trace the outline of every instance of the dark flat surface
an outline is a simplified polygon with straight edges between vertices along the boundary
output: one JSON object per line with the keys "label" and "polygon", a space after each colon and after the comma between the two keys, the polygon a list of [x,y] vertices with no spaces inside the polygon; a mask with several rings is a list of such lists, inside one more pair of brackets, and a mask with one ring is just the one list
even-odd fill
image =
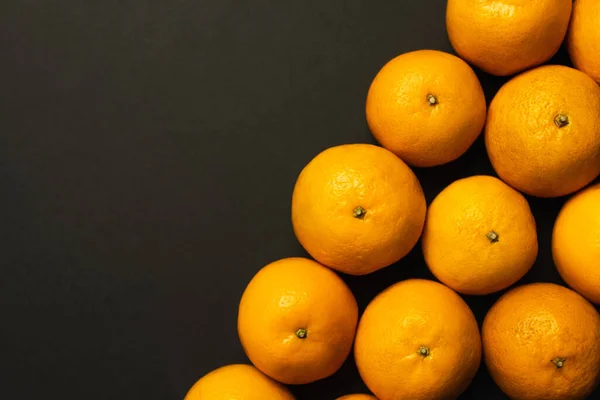
{"label": "dark flat surface", "polygon": [[[0,399],[60,398],[65,399],[181,399],[198,377],[223,364],[247,361],[236,336],[236,306],[244,287],[258,269],[277,258],[306,255],[294,237],[290,220],[290,198],[297,173],[316,153],[335,144],[373,141],[365,123],[364,102],[369,83],[383,63],[400,53],[425,48],[452,51],[445,32],[445,0],[398,1],[245,1],[221,0],[131,1],[5,0],[0,3],[0,172],[1,314]],[[429,201],[448,183],[471,174],[493,174],[480,139],[464,157],[444,167],[416,170]],[[346,277],[362,309],[378,292],[399,279],[430,276],[418,248],[396,265],[364,278]],[[540,253],[537,263],[522,282],[560,281],[550,259],[550,235],[554,219],[564,199],[530,200],[539,227]],[[338,374],[324,381],[292,389],[299,399],[327,399],[365,389],[350,358]],[[483,367],[462,399],[504,399]],[[466,298],[480,322],[498,295]],[[489,100],[504,80],[479,74]],[[554,61],[566,62],[564,51]]]}

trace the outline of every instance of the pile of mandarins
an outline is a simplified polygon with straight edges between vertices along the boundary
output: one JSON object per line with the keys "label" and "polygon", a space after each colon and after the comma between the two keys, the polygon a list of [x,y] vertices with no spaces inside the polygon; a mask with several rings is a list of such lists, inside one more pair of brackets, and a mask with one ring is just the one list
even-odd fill
{"label": "pile of mandarins", "polygon": [[[600,184],[583,189],[600,174],[600,34],[600,0],[448,0],[447,27],[452,46],[464,60],[493,75],[518,75],[502,86],[487,110],[484,94],[475,73],[463,59],[438,51],[422,50],[398,56],[386,64],[373,80],[366,101],[366,116],[370,130],[382,147],[364,144],[342,145],[321,152],[303,169],[296,183],[292,200],[292,222],[297,239],[316,261],[302,258],[282,259],[263,267],[247,286],[239,305],[238,330],[242,345],[253,365],[223,366],[200,379],[190,390],[185,400],[294,399],[283,384],[304,384],[331,376],[338,370],[353,348],[357,367],[368,388],[381,400],[455,399],[467,388],[479,367],[483,355],[493,380],[512,399],[586,399],[600,382],[600,315],[588,301],[600,304]],[[571,288],[542,283],[519,286],[505,293],[486,315],[481,334],[471,310],[458,294],[486,295],[514,285],[532,266],[538,254],[536,223],[523,194],[540,197],[564,196],[577,192],[563,208],[555,224],[552,241],[553,258],[562,278]],[[361,276],[393,264],[405,256],[420,239],[426,264],[441,283],[413,278],[390,286],[371,301],[359,320],[357,304],[352,293],[335,271]],[[427,167],[445,164],[463,155],[483,130],[489,158],[499,178],[479,175],[456,181],[443,190],[428,207],[419,182],[408,166]],[[575,69],[557,65],[539,66],[555,54],[565,37]],[[369,394],[343,396],[343,400],[375,399]]]}

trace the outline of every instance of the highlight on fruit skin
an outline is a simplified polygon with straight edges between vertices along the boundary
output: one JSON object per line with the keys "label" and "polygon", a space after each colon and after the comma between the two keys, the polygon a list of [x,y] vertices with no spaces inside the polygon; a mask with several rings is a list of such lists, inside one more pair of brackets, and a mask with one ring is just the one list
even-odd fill
{"label": "highlight on fruit skin", "polygon": [[529,271],[537,258],[538,246],[536,223],[528,203],[523,195],[495,177],[482,175],[460,179],[452,183],[441,191],[429,206],[421,242],[423,254],[428,268],[440,281],[452,289],[464,294],[473,295],[486,295],[506,288],[518,281]]}
{"label": "highlight on fruit skin", "polygon": [[253,366],[244,364],[233,364],[221,367],[207,374],[201,378],[193,385],[185,396],[184,400],[229,400],[233,399],[240,400],[295,400],[295,398],[284,386],[268,377]]}
{"label": "highlight on fruit skin", "polygon": [[572,0],[499,1],[493,0],[447,0],[446,23],[449,39],[456,52],[463,58],[480,69],[493,75],[504,76],[512,75],[546,62],[558,51],[567,33],[572,9]]}
{"label": "highlight on fruit skin", "polygon": [[388,266],[403,258],[417,243],[421,234],[426,215],[426,202],[420,183],[410,168],[399,158],[391,152],[381,147],[367,144],[347,144],[333,147],[325,150],[312,159],[301,172],[295,185],[292,198],[292,223],[296,237],[309,254],[320,263],[343,273],[354,275],[364,275]]}
{"label": "highlight on fruit skin", "polygon": [[460,296],[446,286],[433,281],[418,279],[410,279],[392,285],[376,296],[367,307],[360,320],[354,346],[355,361],[360,374],[367,387],[380,399],[440,400],[457,398],[469,385],[479,368],[481,359],[481,342],[477,322],[471,310]]}
{"label": "highlight on fruit skin", "polygon": [[568,48],[569,55],[574,66],[591,77],[600,85],[600,28],[600,2],[596,0],[576,0],[573,5],[573,12],[567,38]]}
{"label": "highlight on fruit skin", "polygon": [[441,165],[455,160],[464,154],[482,132],[486,114],[486,102],[483,90],[477,76],[468,64],[454,55],[435,50],[419,50],[397,56],[384,65],[371,83],[366,99],[366,117],[371,132],[378,142],[410,165],[420,167],[429,167]]}
{"label": "highlight on fruit skin", "polygon": [[340,277],[330,269],[306,258],[285,258],[269,264],[261,269],[250,281],[241,298],[238,313],[238,333],[243,348],[251,362],[261,371],[273,379],[286,384],[307,384],[325,378],[335,373],[342,365],[350,353],[358,320],[358,307],[352,292]]}
{"label": "highlight on fruit skin", "polygon": [[600,184],[595,184],[577,193],[567,201],[561,210],[555,222],[552,237],[552,256],[558,271],[565,282],[573,289],[590,301],[600,305],[600,271],[599,267],[600,257]]}
{"label": "highlight on fruit skin", "polygon": [[563,286],[547,283],[535,283],[517,287],[504,294],[491,308],[485,318],[482,329],[482,336],[486,365],[491,376],[502,391],[512,399],[521,400],[556,399],[581,400],[588,399],[600,381],[600,315],[590,303],[577,293]]}
{"label": "highlight on fruit skin", "polygon": [[377,398],[371,395],[365,394],[349,394],[351,395],[346,395],[338,398],[335,400],[378,400]]}
{"label": "highlight on fruit skin", "polygon": [[575,69],[559,65],[547,65],[530,70],[515,77],[502,86],[490,104],[485,130],[486,149],[493,168],[502,180],[519,191],[537,197],[557,197],[570,194],[586,186],[600,174],[600,87],[587,75]]}

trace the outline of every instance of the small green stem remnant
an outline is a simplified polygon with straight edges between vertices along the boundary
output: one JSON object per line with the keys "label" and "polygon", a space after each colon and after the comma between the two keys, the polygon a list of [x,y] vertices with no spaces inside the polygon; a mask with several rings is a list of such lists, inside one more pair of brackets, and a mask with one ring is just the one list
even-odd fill
{"label": "small green stem remnant", "polygon": [[555,125],[559,128],[562,128],[568,125],[569,123],[569,118],[567,115],[560,113],[555,116],[554,121]]}
{"label": "small green stem remnant", "polygon": [[366,212],[367,212],[363,207],[359,206],[353,210],[353,217],[356,218],[360,219],[364,219]]}
{"label": "small green stem remnant", "polygon": [[307,336],[307,329],[301,328],[295,332],[296,336],[300,339],[305,339]]}
{"label": "small green stem remnant", "polygon": [[557,369],[559,369],[563,367],[566,360],[566,359],[561,357],[557,357],[550,361],[556,366]]}
{"label": "small green stem remnant", "polygon": [[430,352],[429,348],[425,346],[422,346],[418,349],[417,354],[419,355],[423,357],[423,358],[429,356]]}
{"label": "small green stem remnant", "polygon": [[498,242],[499,240],[499,234],[492,230],[486,234],[487,239],[491,242],[490,243]]}
{"label": "small green stem remnant", "polygon": [[427,100],[430,105],[432,106],[437,104],[438,102],[436,97],[432,94],[428,94],[427,96]]}

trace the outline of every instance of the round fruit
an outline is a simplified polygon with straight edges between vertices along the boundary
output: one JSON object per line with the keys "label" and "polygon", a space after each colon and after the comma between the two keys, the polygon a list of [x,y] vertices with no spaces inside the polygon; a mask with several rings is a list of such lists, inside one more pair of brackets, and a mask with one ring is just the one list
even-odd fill
{"label": "round fruit", "polygon": [[377,398],[373,396],[365,394],[350,394],[352,395],[348,395],[340,397],[336,400],[377,400]]}
{"label": "round fruit", "polygon": [[448,0],[446,18],[448,34],[452,45],[460,56],[481,69],[489,73],[502,76],[511,75],[534,66],[541,64],[551,58],[558,50],[566,34],[571,14],[572,0]]}
{"label": "round fruit", "polygon": [[397,283],[380,293],[367,307],[360,321],[357,333],[354,352],[357,366],[361,376],[371,391],[381,400],[405,399],[420,400],[452,399],[457,397],[466,389],[479,367],[481,355],[481,344],[477,323],[469,307],[455,292],[436,282],[425,280],[413,279]]}
{"label": "round fruit", "polygon": [[274,381],[259,371],[255,367],[248,365],[237,364],[222,367],[215,370],[206,375],[196,382],[186,395],[184,400],[229,400],[233,399],[240,400],[262,400],[266,399],[275,400],[294,400],[294,396],[282,385]]}
{"label": "round fruit", "polygon": [[422,249],[427,264],[432,273],[442,282],[451,288],[464,294],[479,295],[488,294],[508,287],[523,277],[533,264],[537,256],[538,246],[535,221],[526,199],[521,194],[498,179],[490,176],[474,176],[456,181],[443,190],[435,199],[429,207],[422,239]]}
{"label": "round fruit", "polygon": [[426,210],[425,199],[419,182],[408,166],[392,153],[380,147],[364,144],[336,146],[320,153],[303,169],[295,185],[292,203],[292,221],[297,238],[311,256],[321,263],[342,272],[355,275],[363,275],[387,266],[404,257],[416,244],[422,231]]}
{"label": "round fruit", "polygon": [[240,303],[238,318],[238,332],[243,347],[250,360],[261,371],[277,381],[289,384],[304,384],[328,377],[339,369],[351,350],[358,318],[357,304],[353,295],[342,279],[329,269],[311,260],[300,258],[288,258],[271,263],[260,270],[247,286]]}
{"label": "round fruit", "polygon": [[594,80],[600,84],[600,12],[600,3],[596,0],[576,0],[573,6],[573,13],[568,34],[568,48],[571,59],[576,68],[590,75]]}
{"label": "round fruit", "polygon": [[597,385],[600,378],[600,317],[594,307],[578,294],[564,287],[546,283],[538,283],[519,287],[510,291],[500,298],[485,317],[482,335],[486,364],[492,377],[497,384],[511,399],[522,400],[555,399],[586,399]]}
{"label": "round fruit", "polygon": [[503,180],[520,191],[539,197],[555,197],[568,194],[587,186],[600,172],[600,88],[594,81],[582,72],[563,66],[545,66],[524,73],[511,80],[500,89],[490,105],[485,132],[486,147],[494,169]]}
{"label": "round fruit", "polygon": [[460,58],[444,52],[429,50],[421,50],[398,56],[386,64],[377,75],[372,83],[367,97],[366,108],[367,120],[371,131],[379,143],[409,164],[421,167],[434,166],[447,163],[460,157],[472,144],[482,131],[486,114],[486,102],[482,88],[473,70]]}
{"label": "round fruit", "polygon": [[552,240],[552,249],[554,261],[560,274],[566,283],[589,300],[600,305],[600,212],[600,183],[578,193],[565,204],[555,223]]}

